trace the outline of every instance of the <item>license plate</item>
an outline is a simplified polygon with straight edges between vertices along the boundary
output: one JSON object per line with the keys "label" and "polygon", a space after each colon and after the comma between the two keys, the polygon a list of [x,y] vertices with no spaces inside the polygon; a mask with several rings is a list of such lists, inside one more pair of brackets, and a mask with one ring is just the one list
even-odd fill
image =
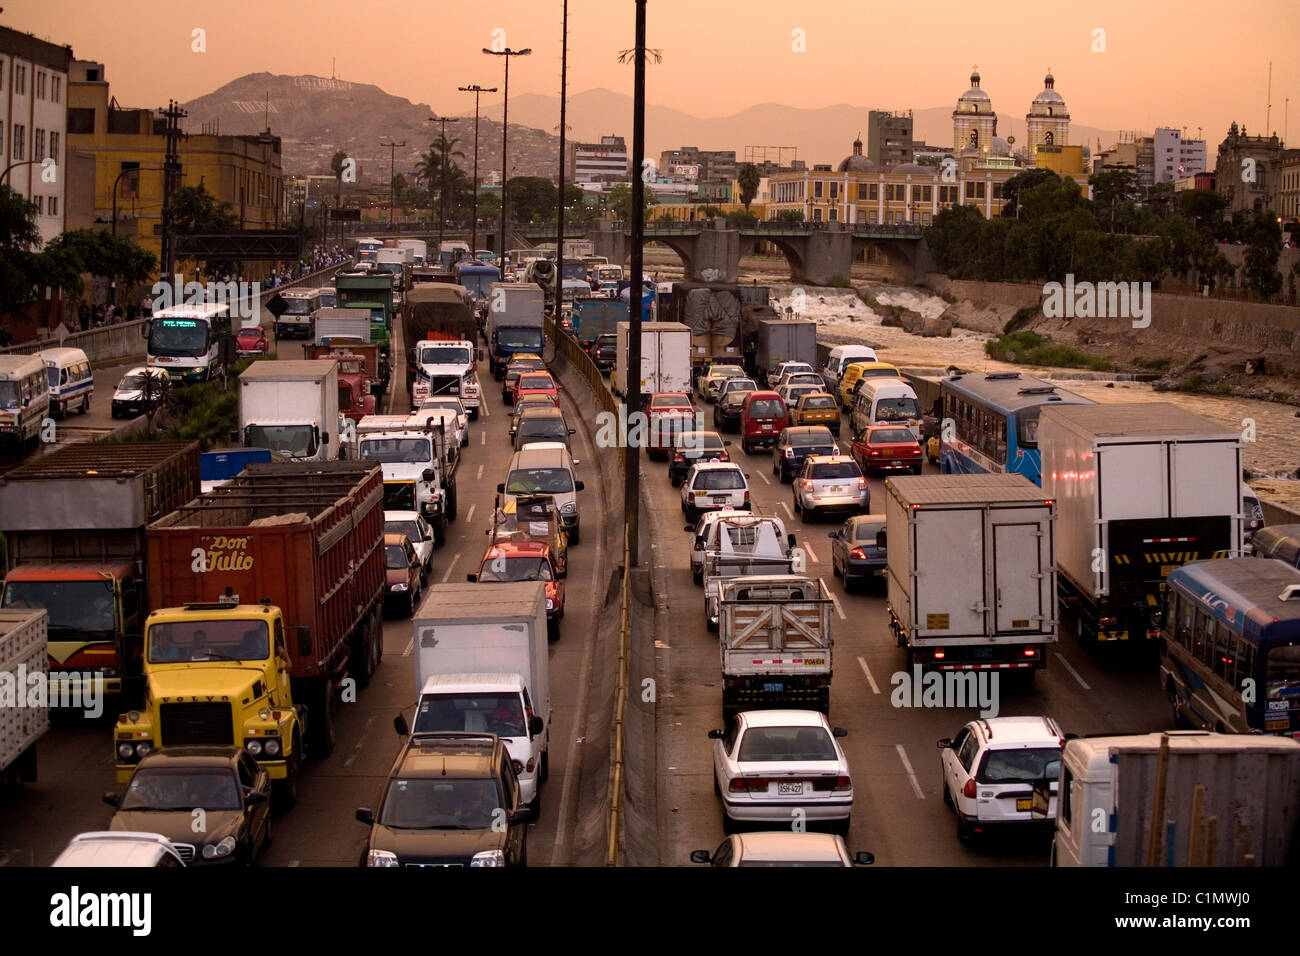
{"label": "license plate", "polygon": [[762,431],[771,431],[773,426],[770,424],[762,424]]}
{"label": "license plate", "polygon": [[722,496],[714,496],[712,500],[716,504],[725,504],[729,503],[729,496],[724,495]]}
{"label": "license plate", "polygon": [[784,795],[788,794],[793,795],[802,795],[804,791],[804,786],[803,782],[778,782],[778,794]]}
{"label": "license plate", "polygon": [[1016,809],[1018,812],[1029,811],[1031,810],[1032,798],[1020,798],[1016,800]]}
{"label": "license plate", "polygon": [[843,492],[844,490],[843,486],[837,485],[835,486],[830,486],[828,489],[828,493],[833,494],[838,494]]}
{"label": "license plate", "polygon": [[779,693],[783,691],[783,682],[768,682],[763,685],[764,692],[773,693]]}
{"label": "license plate", "polygon": [[993,656],[993,647],[977,647],[973,649],[973,657],[979,659],[987,659]]}

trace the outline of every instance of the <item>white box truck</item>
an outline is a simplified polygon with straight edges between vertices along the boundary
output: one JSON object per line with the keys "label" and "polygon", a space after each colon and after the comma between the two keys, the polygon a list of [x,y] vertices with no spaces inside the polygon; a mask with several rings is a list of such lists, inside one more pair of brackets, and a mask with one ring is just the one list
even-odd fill
{"label": "white box truck", "polygon": [[0,795],[15,792],[23,781],[35,782],[37,771],[37,742],[50,728],[47,693],[48,687],[47,612],[43,609],[25,609],[10,608],[0,610],[0,673],[8,679],[13,697],[7,700],[0,694]]}
{"label": "white box truck", "polygon": [[908,672],[917,667],[939,671],[999,669],[1018,671],[1029,677],[1046,663],[1047,645],[1057,640],[1054,547],[1055,506],[1048,496],[1021,475],[979,474],[892,478],[886,482],[887,600],[891,630],[898,645],[906,650]]}
{"label": "white box truck", "polygon": [[[1060,798],[1050,862],[1057,866],[1285,866],[1300,861],[1297,824],[1300,819],[1300,741],[1275,736],[1218,734],[1201,731],[1173,731],[1164,733],[1068,739],[1064,744],[1058,785]],[[1042,785],[1035,788],[1036,814],[1046,804]],[[1152,839],[1152,817],[1160,822]]]}
{"label": "white box truck", "polygon": [[341,455],[338,365],[335,360],[254,361],[239,377],[239,426],[243,447],[267,448],[299,461],[337,460]]}
{"label": "white box truck", "polygon": [[549,773],[549,733],[552,717],[544,585],[540,582],[440,584],[429,589],[413,619],[414,670],[418,699],[412,732],[486,732],[500,736],[517,765],[522,797],[536,812],[540,804],[540,785]]}
{"label": "white box truck", "polygon": [[1057,557],[1059,591],[1065,630],[1076,633],[1081,641],[1155,640],[1161,631],[1164,581],[1170,571],[1189,561],[1240,553],[1243,547],[1242,434],[1170,403],[1131,403],[1125,404],[1043,406],[1038,429],[1044,497],[1056,499],[1059,517]]}
{"label": "white box truck", "polygon": [[[679,392],[690,394],[693,382],[690,348],[690,330],[685,324],[673,322],[644,322],[642,326],[641,350],[640,393],[646,395],[662,392]],[[610,379],[612,391],[621,396],[626,396],[633,378],[628,368],[629,341],[631,322],[619,322],[617,326],[616,362]]]}
{"label": "white box truck", "polygon": [[351,308],[321,308],[316,314],[314,333],[314,344],[322,345],[352,343],[369,344],[371,340],[371,321],[369,315],[362,310]]}

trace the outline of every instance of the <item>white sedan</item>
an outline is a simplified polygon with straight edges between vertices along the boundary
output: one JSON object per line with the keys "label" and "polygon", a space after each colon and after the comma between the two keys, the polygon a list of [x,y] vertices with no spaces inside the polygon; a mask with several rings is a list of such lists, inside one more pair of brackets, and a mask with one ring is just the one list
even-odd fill
{"label": "white sedan", "polygon": [[707,850],[694,850],[690,855],[691,862],[721,867],[847,867],[854,865],[871,865],[874,861],[874,854],[862,850],[850,856],[842,836],[810,832],[758,832],[728,836],[711,855]]}
{"label": "white sedan", "polygon": [[794,823],[826,823],[841,836],[848,833],[853,800],[852,784],[847,760],[836,738],[848,735],[843,728],[832,728],[821,712],[800,710],[769,710],[739,712],[726,729],[708,732],[714,743],[715,791],[722,800],[724,832],[731,833],[738,823],[771,823],[789,827]]}
{"label": "white sedan", "polygon": [[697,379],[697,394],[708,403],[716,402],[718,391],[723,383],[732,378],[739,378],[744,376],[744,371],[739,365],[714,365],[709,368],[706,373]]}

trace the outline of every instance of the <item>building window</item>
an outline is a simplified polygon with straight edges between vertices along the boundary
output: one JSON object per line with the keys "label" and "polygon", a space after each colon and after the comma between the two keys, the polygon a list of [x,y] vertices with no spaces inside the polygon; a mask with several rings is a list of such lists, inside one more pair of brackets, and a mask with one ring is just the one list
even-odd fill
{"label": "building window", "polygon": [[40,216],[44,214],[44,196],[41,195],[37,195],[32,198],[36,209],[36,215]]}
{"label": "building window", "polygon": [[1003,183],[999,182],[992,185],[992,198],[995,200],[1000,200],[1004,198],[1003,191]]}
{"label": "building window", "polygon": [[838,198],[838,189],[839,183],[835,182],[830,182],[830,197],[833,201]]}
{"label": "building window", "polygon": [[985,199],[985,182],[967,181],[966,184],[965,198],[970,199]]}
{"label": "building window", "polygon": [[25,127],[20,124],[13,124],[13,144],[11,153],[13,161],[20,161],[25,160],[26,156],[25,135]]}
{"label": "building window", "polygon": [[876,224],[878,220],[877,219],[877,211],[873,209],[868,211],[868,224]]}
{"label": "building window", "polygon": [[823,181],[817,180],[819,181],[814,181],[814,192],[813,194],[814,198],[823,198]]}
{"label": "building window", "polygon": [[822,221],[822,207],[814,207],[812,211],[813,211],[813,221],[819,222]]}
{"label": "building window", "polygon": [[61,101],[61,95],[62,77],[55,75],[51,75],[51,94],[50,98],[52,102],[57,103]]}
{"label": "building window", "polygon": [[918,201],[927,202],[932,202],[932,186],[928,185],[922,186],[915,186],[914,189],[918,196]]}
{"label": "building window", "polygon": [[838,208],[831,208],[829,211],[829,221],[838,221]]}
{"label": "building window", "polygon": [[867,185],[859,182],[857,193],[857,200],[862,201],[867,199]]}
{"label": "building window", "polygon": [[38,160],[45,159],[44,149],[45,145],[45,130],[38,128],[34,129],[33,144],[33,158]]}
{"label": "building window", "polygon": [[36,79],[36,85],[35,94],[38,99],[46,99],[47,81],[47,74],[43,71],[37,71],[35,75]]}
{"label": "building window", "polygon": [[[4,122],[0,120],[0,156],[4,155],[6,141],[4,135]],[[1,66],[0,70],[2,70]]]}
{"label": "building window", "polygon": [[898,225],[903,223],[904,219],[904,214],[900,211],[894,213],[894,224]]}
{"label": "building window", "polygon": [[49,151],[48,155],[58,164],[60,160],[60,133],[57,131],[50,131],[49,136]]}
{"label": "building window", "polygon": [[15,95],[25,95],[26,91],[26,67],[18,64],[14,69],[14,91]]}
{"label": "building window", "polygon": [[927,212],[923,212],[921,215],[921,221],[922,225],[927,226],[931,225],[931,213]]}

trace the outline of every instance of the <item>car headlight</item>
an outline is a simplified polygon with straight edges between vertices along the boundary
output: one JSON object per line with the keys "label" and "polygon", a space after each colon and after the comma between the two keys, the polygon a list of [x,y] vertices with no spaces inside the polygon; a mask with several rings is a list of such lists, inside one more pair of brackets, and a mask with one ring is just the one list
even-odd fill
{"label": "car headlight", "polygon": [[403,592],[408,590],[408,584],[403,582],[391,585],[390,590],[399,592]]}
{"label": "car headlight", "polygon": [[396,854],[390,851],[372,849],[368,851],[366,865],[369,867],[395,867],[399,866]]}
{"label": "car headlight", "polygon": [[214,859],[226,857],[234,851],[236,842],[233,836],[226,836],[217,843],[204,846],[202,853],[203,858],[208,859]]}
{"label": "car headlight", "polygon": [[505,864],[504,853],[500,850],[491,850],[477,853],[472,857],[470,867],[503,867]]}
{"label": "car headlight", "polygon": [[259,740],[254,739],[252,740],[246,740],[245,747],[249,754],[255,757],[260,755],[263,751],[263,743]]}
{"label": "car headlight", "polygon": [[577,508],[576,503],[570,502],[563,505],[560,509],[562,513],[571,515],[577,513]]}

